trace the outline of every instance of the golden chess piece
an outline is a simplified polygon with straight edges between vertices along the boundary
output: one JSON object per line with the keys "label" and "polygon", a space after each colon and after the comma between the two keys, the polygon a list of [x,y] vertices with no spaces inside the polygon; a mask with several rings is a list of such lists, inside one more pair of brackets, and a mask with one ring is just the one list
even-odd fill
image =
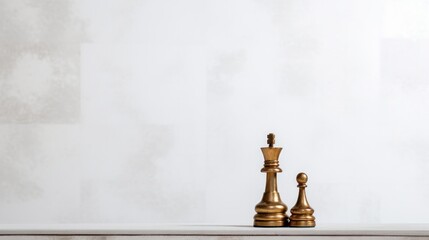
{"label": "golden chess piece", "polygon": [[266,182],[265,191],[263,195],[262,200],[256,205],[255,209],[257,213],[254,217],[254,227],[280,227],[287,226],[288,221],[288,217],[286,213],[287,207],[281,200],[280,196],[277,190],[277,173],[282,172],[282,169],[279,168],[279,163],[278,158],[282,148],[278,147],[273,147],[275,140],[275,136],[272,132],[267,136],[268,138],[267,142],[269,146],[261,148],[264,158],[264,166],[260,171],[266,173]]}
{"label": "golden chess piece", "polygon": [[299,193],[297,201],[295,205],[291,210],[291,213],[289,227],[315,227],[316,223],[313,215],[314,211],[310,206],[307,200],[305,188],[307,187],[306,183],[307,183],[308,178],[306,174],[301,172],[297,175],[296,179],[298,183]]}

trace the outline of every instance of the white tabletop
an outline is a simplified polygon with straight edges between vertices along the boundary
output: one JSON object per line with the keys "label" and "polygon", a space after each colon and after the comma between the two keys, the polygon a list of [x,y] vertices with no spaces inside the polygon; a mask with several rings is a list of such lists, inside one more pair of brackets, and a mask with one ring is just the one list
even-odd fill
{"label": "white tabletop", "polygon": [[26,225],[4,224],[0,226],[0,235],[165,235],[188,236],[197,235],[230,236],[429,236],[429,224],[397,224],[363,225],[349,225],[339,224],[321,225],[314,228],[255,228],[251,226],[239,225],[152,225],[122,224],[100,225],[96,224],[90,225],[61,224],[55,225]]}

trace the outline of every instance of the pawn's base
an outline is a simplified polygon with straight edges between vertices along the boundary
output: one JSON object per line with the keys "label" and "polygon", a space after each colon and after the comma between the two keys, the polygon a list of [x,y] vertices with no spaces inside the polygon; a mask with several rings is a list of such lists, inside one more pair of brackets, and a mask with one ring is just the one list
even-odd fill
{"label": "pawn's base", "polygon": [[314,227],[316,226],[316,222],[315,221],[301,220],[291,220],[289,224],[289,227]]}
{"label": "pawn's base", "polygon": [[254,223],[254,227],[285,227],[286,225],[284,221],[263,221],[255,220]]}

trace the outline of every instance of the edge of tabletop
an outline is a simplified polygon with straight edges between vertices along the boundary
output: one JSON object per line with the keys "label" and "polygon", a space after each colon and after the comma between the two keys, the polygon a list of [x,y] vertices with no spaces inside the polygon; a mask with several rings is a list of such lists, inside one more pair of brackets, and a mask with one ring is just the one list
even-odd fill
{"label": "edge of tabletop", "polygon": [[362,225],[333,224],[316,226],[315,228],[292,228],[288,227],[278,228],[256,228],[249,225],[158,225],[136,224],[36,224],[0,224],[0,236],[11,235],[146,235],[150,236],[161,235],[192,236],[285,236],[429,236],[429,224],[384,224]]}

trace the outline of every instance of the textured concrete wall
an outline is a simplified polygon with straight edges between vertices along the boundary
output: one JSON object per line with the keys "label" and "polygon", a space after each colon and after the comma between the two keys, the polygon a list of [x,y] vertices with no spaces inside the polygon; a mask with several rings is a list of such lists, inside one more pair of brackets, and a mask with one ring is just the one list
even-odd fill
{"label": "textured concrete wall", "polygon": [[189,0],[173,1],[99,0],[65,1],[0,0],[0,223],[104,223],[111,222],[251,224],[253,209],[263,193],[264,177],[259,171],[263,163],[259,147],[264,146],[267,132],[276,132],[278,145],[285,147],[280,160],[284,172],[279,177],[279,190],[285,202],[292,208],[296,198],[295,176],[300,170],[309,174],[308,196],[319,222],[379,223],[398,222],[428,222],[429,180],[429,1],[317,0],[266,1],[230,0],[213,1]]}

